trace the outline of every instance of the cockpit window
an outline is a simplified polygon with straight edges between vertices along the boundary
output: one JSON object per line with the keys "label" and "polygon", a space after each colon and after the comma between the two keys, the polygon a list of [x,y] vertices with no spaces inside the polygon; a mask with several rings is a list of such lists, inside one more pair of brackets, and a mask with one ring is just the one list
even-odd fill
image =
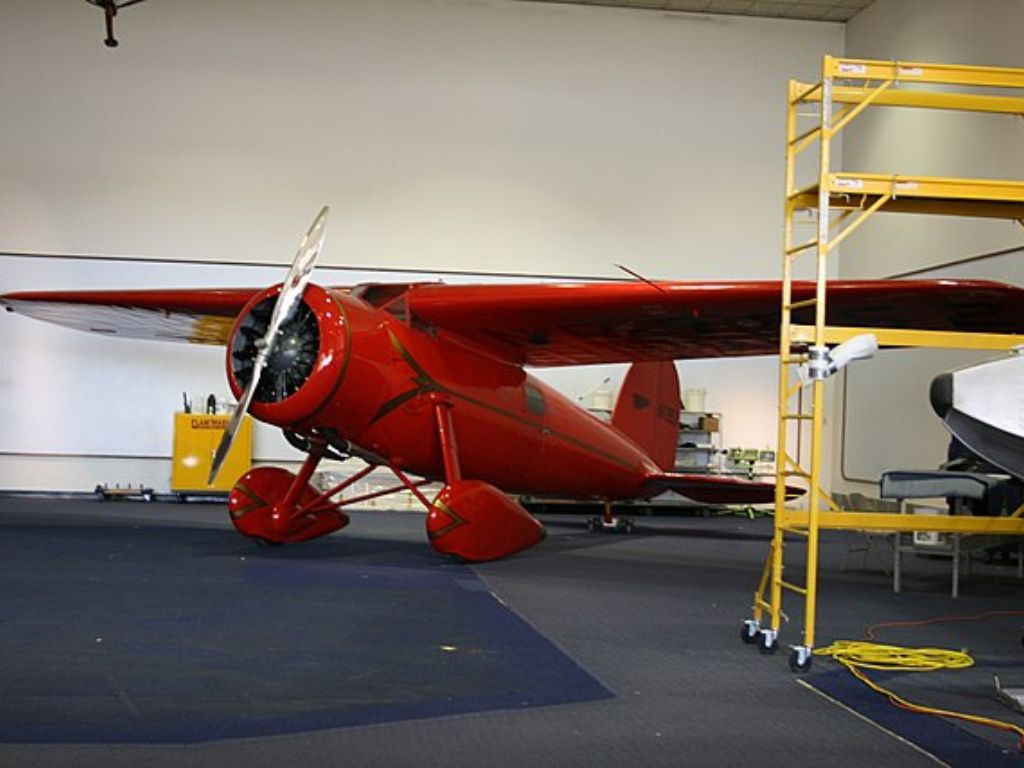
{"label": "cockpit window", "polygon": [[351,294],[376,307],[383,307],[408,291],[410,285],[401,283],[385,284],[371,284],[360,284],[352,290]]}
{"label": "cockpit window", "polygon": [[384,309],[388,313],[404,322],[408,322],[409,318],[407,296],[411,284],[378,284],[370,283],[368,284],[361,284],[352,289],[351,294],[375,307]]}
{"label": "cockpit window", "polygon": [[385,311],[403,321],[408,322],[408,304],[406,294],[403,294],[383,307]]}

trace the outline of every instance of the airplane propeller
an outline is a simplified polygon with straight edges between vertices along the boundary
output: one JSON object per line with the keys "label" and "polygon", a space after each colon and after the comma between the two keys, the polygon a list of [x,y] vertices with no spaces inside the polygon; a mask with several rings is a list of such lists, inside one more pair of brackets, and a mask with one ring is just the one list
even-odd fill
{"label": "airplane propeller", "polygon": [[209,485],[213,484],[231,447],[240,424],[250,405],[265,367],[278,342],[282,325],[290,316],[302,298],[323,244],[329,207],[324,206],[315,219],[300,244],[272,311],[266,333],[255,341],[257,351],[250,379],[215,452],[208,480]]}

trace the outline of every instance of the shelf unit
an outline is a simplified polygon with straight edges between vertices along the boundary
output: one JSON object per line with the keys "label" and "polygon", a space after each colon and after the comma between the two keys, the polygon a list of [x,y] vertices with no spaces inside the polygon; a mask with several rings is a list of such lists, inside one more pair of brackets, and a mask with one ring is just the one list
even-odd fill
{"label": "shelf unit", "polygon": [[[790,668],[800,673],[810,668],[815,639],[819,530],[832,529],[897,532],[922,531],[1024,535],[1024,519],[1017,517],[931,517],[842,510],[821,487],[825,380],[817,377],[808,385],[799,379],[798,368],[827,347],[863,333],[875,333],[880,345],[1005,350],[1024,343],[1024,336],[1000,334],[943,333],[901,328],[853,328],[828,326],[826,316],[828,256],[876,212],[905,212],[1024,220],[1024,181],[928,177],[834,171],[830,166],[832,140],[868,107],[915,107],[1024,116],[1024,70],[1017,69],[823,57],[821,81],[812,84],[790,81],[787,107],[782,309],[780,331],[779,414],[774,534],[753,601],[752,618],[744,622],[743,639],[768,654],[776,651],[781,628],[783,591],[804,597],[803,641],[792,646]],[[786,536],[807,540],[806,576],[803,586],[783,578]],[[796,302],[792,299],[794,262],[802,256],[814,257],[816,293],[813,299]],[[818,147],[817,183],[805,188],[795,188],[797,158],[817,141]],[[816,236],[806,242],[794,243],[794,216],[805,209],[817,214]],[[811,446],[801,462],[790,455],[789,430],[809,428]],[[815,126],[798,134],[797,109],[816,104]],[[785,501],[786,486],[795,480],[807,486],[807,494],[792,506]],[[814,325],[797,325],[792,312],[809,306],[815,309]],[[992,95],[971,90],[981,87],[1008,90],[1021,96]],[[942,84],[942,92],[921,87]],[[800,397],[806,386],[812,390],[811,397]]]}
{"label": "shelf unit", "polygon": [[701,411],[681,411],[679,419],[680,426],[676,454],[676,471],[710,473],[718,470],[717,458],[721,451],[721,414]]}

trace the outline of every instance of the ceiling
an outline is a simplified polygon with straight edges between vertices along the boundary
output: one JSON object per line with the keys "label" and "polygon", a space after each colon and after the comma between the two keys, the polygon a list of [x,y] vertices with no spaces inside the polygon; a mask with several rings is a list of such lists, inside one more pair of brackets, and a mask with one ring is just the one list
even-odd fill
{"label": "ceiling", "polygon": [[665,11],[688,12],[823,21],[846,22],[874,1],[872,0],[531,0],[537,2],[555,2],[582,5],[595,5]]}

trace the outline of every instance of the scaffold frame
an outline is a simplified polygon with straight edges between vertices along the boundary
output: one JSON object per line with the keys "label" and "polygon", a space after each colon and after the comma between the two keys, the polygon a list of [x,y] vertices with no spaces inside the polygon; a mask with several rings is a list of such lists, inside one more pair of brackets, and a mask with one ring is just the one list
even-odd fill
{"label": "scaffold frame", "polygon": [[[871,332],[882,346],[1009,350],[1024,343],[1024,335],[955,333],[902,328],[852,328],[827,325],[828,262],[836,247],[878,212],[905,212],[1024,220],[1024,180],[965,179],[832,171],[832,142],[857,116],[870,107],[909,107],[967,111],[1024,116],[1024,69],[823,57],[821,81],[813,85],[791,80],[788,89],[778,394],[778,455],[773,536],[752,604],[752,617],[743,623],[742,638],[767,654],[777,651],[783,621],[782,594],[792,591],[804,599],[802,640],[790,646],[790,668],[798,673],[810,669],[815,641],[820,530],[831,529],[890,532],[927,531],[967,534],[993,533],[1024,536],[1024,517],[911,516],[863,511],[842,511],[821,485],[826,379],[801,380],[799,369],[810,360],[810,352]],[[794,262],[813,255],[816,291],[814,299],[793,303]],[[784,577],[787,536],[806,540],[806,573],[803,585]],[[799,190],[795,185],[798,157],[818,142],[817,183]],[[794,244],[795,215],[804,209],[816,214],[816,235],[808,241]],[[789,442],[792,430],[810,431],[810,449],[802,460],[793,457]],[[816,105],[816,125],[798,134],[798,108]],[[786,487],[795,480],[808,490],[798,502],[786,502]],[[793,311],[814,306],[814,325],[795,323]],[[1019,89],[1020,97],[975,92],[983,88]],[[941,91],[914,89],[921,84],[949,86]]]}

